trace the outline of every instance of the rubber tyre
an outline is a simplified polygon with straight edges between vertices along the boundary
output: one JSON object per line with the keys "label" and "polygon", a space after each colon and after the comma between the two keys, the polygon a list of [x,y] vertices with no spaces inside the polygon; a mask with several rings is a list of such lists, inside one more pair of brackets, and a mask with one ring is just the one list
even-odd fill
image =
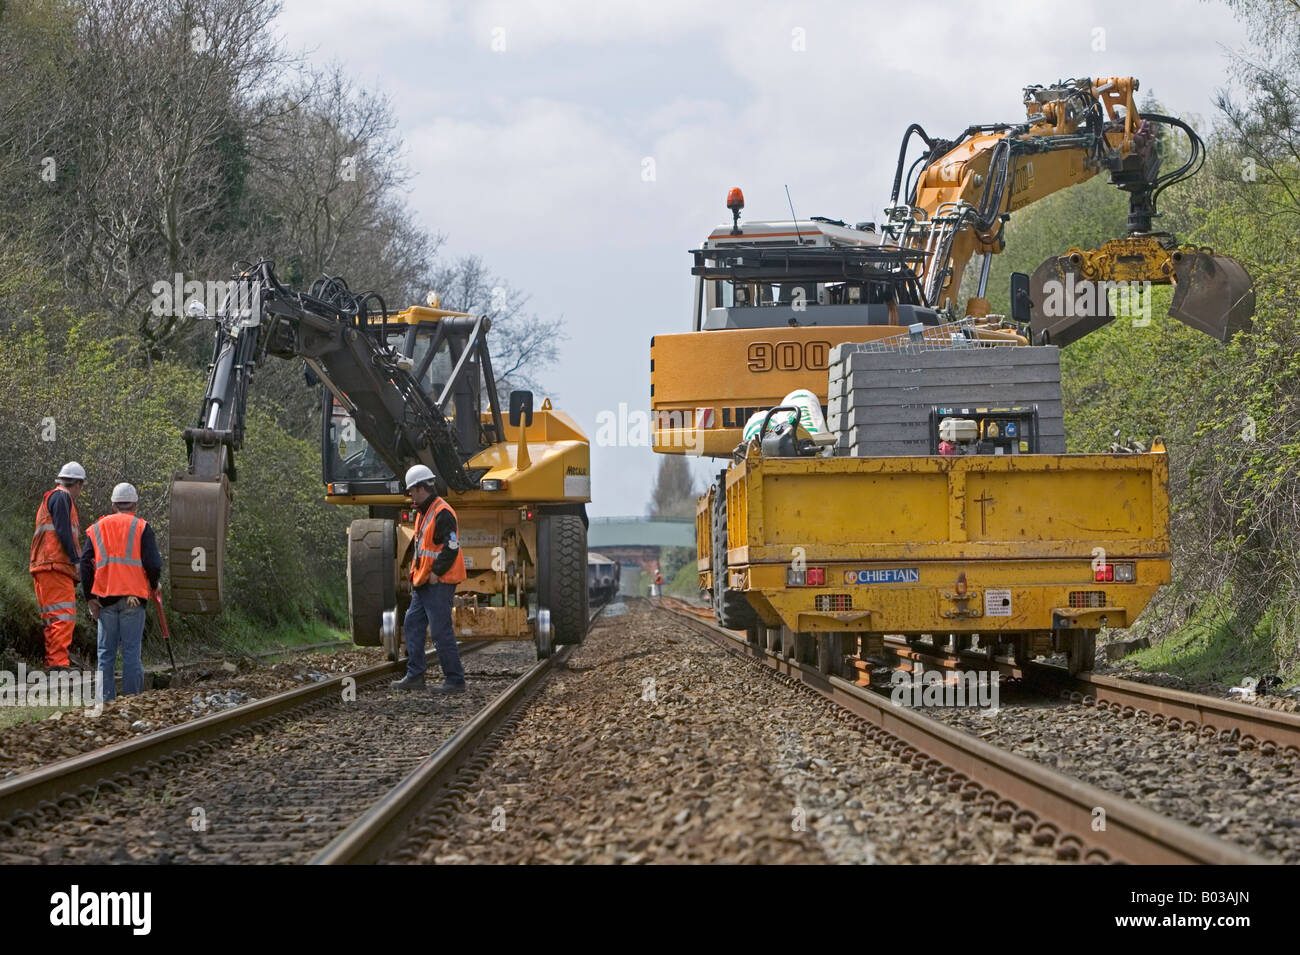
{"label": "rubber tyre", "polygon": [[555,645],[581,644],[585,637],[589,612],[589,595],[587,583],[587,530],[581,516],[572,514],[543,514],[539,517],[538,536],[538,606],[550,609]]}
{"label": "rubber tyre", "polygon": [[758,625],[757,617],[743,592],[727,588],[727,514],[725,492],[725,472],[722,472],[715,487],[711,525],[711,554],[713,589],[712,602],[716,624],[724,629],[747,630]]}
{"label": "rubber tyre", "polygon": [[348,609],[352,641],[359,646],[382,646],[382,613],[398,606],[396,590],[396,529],[393,520],[377,519],[361,519],[350,523],[347,572]]}

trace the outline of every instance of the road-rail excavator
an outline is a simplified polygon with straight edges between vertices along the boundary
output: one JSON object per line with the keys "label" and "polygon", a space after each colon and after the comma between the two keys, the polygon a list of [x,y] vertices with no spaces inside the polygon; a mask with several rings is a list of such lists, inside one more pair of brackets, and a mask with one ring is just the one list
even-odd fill
{"label": "road-rail excavator", "polygon": [[[393,660],[402,652],[400,623],[410,596],[408,576],[414,517],[399,476],[417,462],[434,470],[456,512],[468,576],[457,588],[453,622],[459,638],[533,639],[541,656],[549,656],[556,644],[580,643],[587,627],[586,504],[590,499],[589,442],[573,420],[545,402],[534,410],[532,392],[512,391],[504,415],[487,345],[490,317],[441,309],[435,300],[393,314],[377,293],[353,293],[341,279],[323,277],[307,293],[281,285],[269,260],[239,268],[220,308],[206,393],[196,425],[184,431],[189,466],[172,481],[169,555],[171,602],[181,612],[217,614],[224,604],[222,574],[235,470],[234,453],[242,445],[248,392],[255,368],[268,356],[305,360],[309,381],[322,384],[322,459],[328,501],[367,507],[368,515],[349,525],[347,574],[351,634],[357,645],[383,645]],[[196,302],[194,316],[208,318]]]}
{"label": "road-rail excavator", "polygon": [[[1129,627],[1169,575],[1167,460],[1159,443],[1143,454],[1066,455],[1060,399],[1059,350],[1115,318],[1116,291],[1173,284],[1172,317],[1222,340],[1250,327],[1255,301],[1252,281],[1238,262],[1154,230],[1160,192],[1197,171],[1205,156],[1200,138],[1182,120],[1137,109],[1133,78],[1074,79],[1024,90],[1025,122],[972,125],[951,141],[930,136],[915,123],[904,134],[885,222],[851,225],[825,217],[740,223],[744,194],[733,188],[726,201],[732,217],[693,252],[695,289],[691,331],[652,338],[651,392],[656,451],[731,459],[697,507],[698,574],[719,622],[832,674],[865,671],[888,633],[945,653],[1011,651],[1019,659],[1064,652],[1072,670],[1091,669],[1099,629]],[[1005,248],[1004,225],[1014,211],[1102,172],[1130,196],[1127,234],[1094,250],[1073,248],[1012,281],[1011,316],[992,315],[985,295],[992,256]],[[1158,131],[1184,132],[1191,145],[1177,168],[1162,172]],[[966,266],[982,255],[978,286],[959,313],[957,298]],[[914,136],[925,148],[908,166]]]}

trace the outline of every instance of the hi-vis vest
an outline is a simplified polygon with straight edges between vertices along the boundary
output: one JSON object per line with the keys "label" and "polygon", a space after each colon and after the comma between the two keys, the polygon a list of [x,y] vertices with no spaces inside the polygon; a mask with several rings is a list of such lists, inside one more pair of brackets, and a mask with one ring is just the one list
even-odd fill
{"label": "hi-vis vest", "polygon": [[147,600],[150,595],[148,579],[143,567],[141,550],[142,538],[147,522],[133,513],[118,512],[103,517],[89,528],[87,533],[92,542],[95,556],[95,570],[92,594],[96,596],[133,596]]}
{"label": "hi-vis vest", "polygon": [[[442,548],[432,542],[437,515],[444,510],[449,511],[455,517],[454,509],[442,498],[438,497],[426,510],[417,517],[413,542],[415,550],[411,566],[412,586],[419,587],[431,582],[433,564]],[[437,579],[443,583],[457,583],[467,578],[463,555],[457,547],[457,555],[450,569]]]}
{"label": "hi-vis vest", "polygon": [[68,491],[61,486],[57,486],[44,495],[36,516],[35,529],[31,547],[29,569],[31,573],[52,570],[60,571],[70,577],[75,576],[72,564],[58,539],[48,506],[51,495],[57,493],[69,494],[71,509],[70,516],[72,533],[75,547],[79,550],[81,545],[79,538],[79,517],[75,502]]}

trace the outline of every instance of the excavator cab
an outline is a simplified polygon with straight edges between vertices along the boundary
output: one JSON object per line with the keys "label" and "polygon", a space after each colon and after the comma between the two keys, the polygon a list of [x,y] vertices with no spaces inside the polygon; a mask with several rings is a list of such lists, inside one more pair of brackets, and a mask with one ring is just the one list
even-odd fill
{"label": "excavator cab", "polygon": [[[438,404],[453,436],[459,458],[465,462],[500,439],[500,409],[494,383],[486,379],[491,375],[490,358],[484,359],[486,325],[477,326],[472,315],[435,308],[413,307],[400,315],[373,321],[367,332],[380,342],[398,365],[408,371],[422,393]],[[323,474],[328,497],[403,493],[399,476],[357,426],[355,418],[326,385],[322,387],[322,452]]]}

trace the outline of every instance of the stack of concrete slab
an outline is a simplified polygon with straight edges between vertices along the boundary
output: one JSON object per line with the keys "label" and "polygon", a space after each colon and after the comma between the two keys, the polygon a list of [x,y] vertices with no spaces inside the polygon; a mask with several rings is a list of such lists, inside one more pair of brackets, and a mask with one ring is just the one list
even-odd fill
{"label": "stack of concrete slab", "polygon": [[926,350],[871,350],[871,344],[845,343],[830,350],[828,426],[837,435],[836,454],[843,456],[930,455],[929,416],[932,406],[986,408],[1038,406],[1039,452],[1066,453],[1058,347],[1050,346],[955,347]]}

